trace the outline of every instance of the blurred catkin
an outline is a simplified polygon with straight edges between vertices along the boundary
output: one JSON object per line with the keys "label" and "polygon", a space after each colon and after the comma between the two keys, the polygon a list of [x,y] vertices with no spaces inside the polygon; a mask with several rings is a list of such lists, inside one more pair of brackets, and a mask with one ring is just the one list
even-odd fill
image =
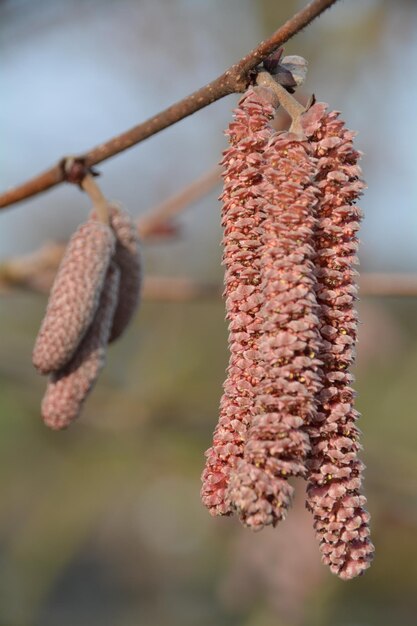
{"label": "blurred catkin", "polygon": [[353,133],[347,130],[336,112],[327,113],[325,104],[317,103],[303,116],[303,126],[317,161],[318,173],[315,181],[319,191],[318,224],[315,237],[317,286],[317,298],[321,312],[320,329],[323,340],[323,346],[319,356],[323,363],[323,388],[319,395],[318,412],[309,429],[312,450],[310,456],[307,495],[307,505],[314,517],[314,524],[324,562],[330,566],[331,571],[346,580],[361,574],[369,565],[374,551],[369,538],[369,515],[365,509],[366,500],[361,491],[363,464],[357,457],[361,446],[358,442],[359,432],[355,423],[359,415],[354,407],[355,394],[351,386],[353,377],[349,370],[354,360],[357,331],[357,314],[355,308],[357,293],[355,264],[358,245],[357,232],[362,213],[354,203],[364,190],[358,159],[360,155],[352,146]]}
{"label": "blurred catkin", "polygon": [[310,157],[308,142],[300,141],[293,133],[283,132],[274,135],[264,152],[262,193],[264,217],[260,239],[263,251],[261,260],[262,332],[259,341],[260,358],[259,365],[264,369],[255,396],[255,413],[248,431],[243,457],[230,477],[229,495],[244,524],[255,529],[278,522],[285,517],[293,495],[293,489],[287,478],[306,475],[306,459],[310,446],[306,428],[315,415],[317,392],[321,389],[320,366],[317,356],[321,342],[315,287],[313,236],[317,221],[316,216],[317,193],[313,181],[316,171],[316,162]]}
{"label": "blurred catkin", "polygon": [[270,125],[277,104],[272,93],[262,88],[249,89],[239,102],[227,132],[230,145],[223,158],[224,174],[223,208],[222,215],[225,276],[225,289],[224,294],[229,325],[229,341],[230,357],[224,389],[220,404],[220,415],[213,439],[213,445],[206,453],[206,465],[202,475],[202,500],[213,515],[230,514],[232,510],[227,490],[230,470],[242,456],[246,433],[254,412],[255,395],[264,370],[259,366],[259,348],[258,344],[261,327],[259,311],[262,300],[260,288],[260,269],[261,255],[260,226],[264,218],[263,208],[261,167],[263,159],[262,153],[273,131]]}
{"label": "blurred catkin", "polygon": [[90,325],[97,309],[107,270],[115,249],[115,237],[110,227],[93,219],[89,219],[86,223],[82,224],[70,239],[51,291],[45,316],[38,334],[32,356],[33,363],[40,373],[47,374],[60,369],[71,359]]}
{"label": "blurred catkin", "polygon": [[142,264],[140,252],[140,244],[136,225],[129,214],[122,209],[115,206],[110,206],[110,225],[116,235],[116,246],[114,260],[120,270],[120,280],[119,297],[113,321],[109,342],[118,339],[127,327],[138,306],[142,279]]}
{"label": "blurred catkin", "polygon": [[113,262],[107,273],[97,312],[87,333],[70,361],[61,369],[51,375],[42,404],[42,416],[46,425],[55,430],[66,428],[77,418],[84,402],[94,385],[100,371],[104,365],[106,351],[119,292],[120,272],[117,266]]}

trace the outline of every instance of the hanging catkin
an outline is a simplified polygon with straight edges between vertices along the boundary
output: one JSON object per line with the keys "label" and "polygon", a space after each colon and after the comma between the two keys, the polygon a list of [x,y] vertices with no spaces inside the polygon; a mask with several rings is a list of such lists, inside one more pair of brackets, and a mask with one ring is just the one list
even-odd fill
{"label": "hanging catkin", "polygon": [[274,114],[274,96],[270,91],[258,87],[249,89],[240,101],[228,130],[230,148],[223,154],[224,180],[222,223],[224,230],[223,243],[224,247],[223,262],[225,269],[225,289],[224,294],[229,325],[229,341],[230,357],[228,370],[220,405],[220,418],[213,437],[213,445],[206,453],[206,465],[202,475],[202,500],[213,515],[228,514],[232,511],[227,490],[230,470],[242,455],[247,430],[253,415],[256,390],[263,373],[259,364],[259,350],[258,343],[261,327],[259,312],[262,296],[260,289],[260,262],[261,258],[260,225],[264,217],[262,206],[262,153],[273,131],[269,124]]}
{"label": "hanging catkin", "polygon": [[91,219],[79,227],[70,240],[53,285],[44,319],[37,337],[33,353],[33,363],[40,373],[46,374],[60,369],[71,359],[91,323],[98,306],[100,296],[108,267],[115,248],[115,237],[111,228],[102,222]]}
{"label": "hanging catkin", "polygon": [[110,225],[116,235],[116,246],[114,260],[120,270],[120,280],[119,297],[113,321],[109,342],[118,339],[128,325],[138,306],[142,279],[142,265],[140,251],[140,244],[136,225],[129,214],[122,209],[113,205],[110,209]]}
{"label": "hanging catkin", "polygon": [[316,216],[317,193],[313,181],[316,171],[316,162],[310,157],[308,142],[301,141],[291,132],[276,133],[265,150],[262,171],[263,182],[262,189],[264,218],[260,240],[263,252],[261,260],[262,328],[259,347],[264,374],[259,383],[255,398],[255,412],[247,436],[243,457],[230,477],[229,497],[245,525],[257,530],[268,524],[274,525],[285,517],[293,495],[293,488],[288,482],[289,477],[306,475],[306,457],[310,450],[307,428],[316,411],[316,394],[321,388],[318,353],[321,341],[315,287],[313,236],[317,221]]}
{"label": "hanging catkin", "polygon": [[318,413],[309,429],[312,448],[309,465],[307,506],[314,516],[314,525],[320,544],[323,561],[330,566],[331,571],[344,579],[350,579],[362,573],[370,564],[374,548],[369,538],[369,515],[364,508],[366,501],[361,491],[363,465],[357,456],[360,446],[358,442],[359,432],[355,424],[358,414],[354,407],[355,394],[351,386],[353,378],[349,370],[354,360],[354,352],[357,335],[357,314],[354,307],[357,295],[355,263],[358,246],[357,232],[362,213],[355,203],[364,188],[358,163],[359,154],[352,146],[353,133],[347,130],[336,112],[326,113],[326,104],[315,104],[304,117],[303,126],[318,162],[317,186],[319,190],[318,226],[315,238],[316,254],[317,298],[320,305],[323,346],[320,357],[323,362],[323,389],[319,395]]}
{"label": "hanging catkin", "polygon": [[55,430],[66,428],[76,419],[87,396],[93,387],[105,362],[105,355],[119,292],[120,272],[116,265],[112,263],[107,273],[98,308],[93,321],[71,360],[61,369],[51,375],[42,404],[42,416],[46,425]]}

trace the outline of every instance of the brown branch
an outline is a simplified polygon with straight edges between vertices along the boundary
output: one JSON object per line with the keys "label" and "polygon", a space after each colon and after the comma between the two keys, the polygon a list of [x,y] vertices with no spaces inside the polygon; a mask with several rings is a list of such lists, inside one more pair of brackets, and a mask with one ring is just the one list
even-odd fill
{"label": "brown branch", "polygon": [[58,164],[26,182],[3,193],[0,197],[0,209],[35,195],[65,181],[79,182],[88,170],[93,166],[133,146],[210,104],[230,94],[245,91],[250,81],[250,72],[278,48],[294,36],[338,0],[312,0],[307,6],[292,17],[270,37],[213,81],[144,122],[94,148],[83,155],[74,158],[78,176],[73,176],[64,170],[65,159],[61,160]]}
{"label": "brown branch", "polygon": [[52,285],[57,269],[65,251],[66,244],[51,242],[47,242],[40,248],[32,253],[18,257],[14,257],[0,262],[0,293],[6,293],[13,288],[17,288],[28,289],[37,292],[48,293]]}
{"label": "brown branch", "polygon": [[360,278],[360,295],[370,296],[413,297],[417,297],[417,275],[409,273],[370,273],[363,273]]}
{"label": "brown branch", "polygon": [[152,236],[154,232],[157,232],[159,227],[165,223],[169,223],[170,219],[182,212],[188,206],[212,191],[215,186],[221,182],[221,170],[220,166],[215,166],[200,177],[166,200],[143,215],[138,220],[138,230],[141,237],[146,238]]}
{"label": "brown branch", "polygon": [[142,292],[142,297],[147,300],[158,301],[177,301],[218,298],[220,301],[222,290],[217,283],[205,283],[186,277],[145,276]]}

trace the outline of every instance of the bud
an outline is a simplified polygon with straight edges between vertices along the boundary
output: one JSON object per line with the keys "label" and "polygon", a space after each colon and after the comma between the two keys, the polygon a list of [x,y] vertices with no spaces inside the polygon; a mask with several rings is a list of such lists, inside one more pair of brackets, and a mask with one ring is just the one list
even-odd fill
{"label": "bud", "polygon": [[63,429],[69,426],[78,416],[85,400],[92,389],[105,362],[106,350],[118,297],[120,273],[116,265],[112,263],[107,273],[97,312],[87,333],[77,349],[72,359],[61,369],[51,375],[42,404],[42,416],[46,425],[55,430]]}
{"label": "bud", "polygon": [[302,86],[306,80],[308,69],[308,64],[305,58],[298,55],[288,55],[283,57],[280,63],[283,68],[290,72],[295,82],[297,87]]}
{"label": "bud", "polygon": [[40,373],[45,374],[61,369],[72,357],[90,325],[98,306],[100,296],[108,267],[115,248],[115,238],[111,229],[103,223],[91,219],[79,227],[70,240],[54,281],[44,319],[37,337],[33,353],[33,363]]}

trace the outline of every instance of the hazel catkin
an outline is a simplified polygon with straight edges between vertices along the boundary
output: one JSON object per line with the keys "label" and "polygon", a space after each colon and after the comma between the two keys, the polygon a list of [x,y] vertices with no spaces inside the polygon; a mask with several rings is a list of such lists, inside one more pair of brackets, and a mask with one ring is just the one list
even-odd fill
{"label": "hazel catkin", "polygon": [[110,225],[116,235],[116,245],[114,259],[120,271],[120,280],[119,295],[110,335],[109,342],[112,342],[119,338],[126,328],[138,307],[142,280],[142,261],[140,251],[140,243],[136,224],[126,211],[112,204],[110,208]]}
{"label": "hazel catkin", "polygon": [[220,417],[213,436],[213,445],[206,453],[206,462],[202,477],[201,499],[212,515],[230,514],[232,510],[228,489],[230,471],[242,456],[246,433],[253,415],[255,394],[262,372],[258,365],[259,355],[258,341],[261,327],[259,313],[262,296],[260,290],[260,265],[262,252],[259,236],[263,216],[262,203],[262,177],[260,170],[263,150],[273,130],[270,124],[277,103],[269,90],[258,87],[249,89],[239,102],[228,130],[230,147],[225,151],[222,163],[224,167],[224,180],[222,224],[224,228],[223,243],[224,247],[223,262],[225,269],[225,287],[224,294],[229,325],[229,339],[230,357],[224,391],[220,403]]}
{"label": "hazel catkin", "polygon": [[42,404],[42,416],[46,425],[55,430],[59,430],[68,427],[71,422],[76,419],[87,396],[93,387],[100,371],[104,365],[107,346],[118,297],[120,277],[120,272],[117,266],[112,263],[107,273],[98,308],[93,321],[71,360],[62,368],[51,375]]}
{"label": "hazel catkin", "polygon": [[306,459],[310,449],[307,427],[316,412],[316,394],[321,389],[320,364],[317,355],[321,341],[315,286],[313,237],[316,226],[317,193],[313,181],[316,170],[315,160],[310,156],[308,144],[289,131],[274,134],[265,149],[261,169],[264,218],[260,234],[261,254],[261,283],[262,303],[259,314],[262,322],[262,331],[260,335],[258,365],[263,371],[255,396],[255,409],[244,446],[243,457],[230,475],[229,496],[243,523],[256,530],[268,524],[274,525],[285,517],[293,496],[293,488],[288,481],[290,477],[306,475]]}
{"label": "hazel catkin", "polygon": [[32,356],[33,364],[40,373],[47,374],[60,369],[71,359],[92,321],[97,309],[107,270],[115,249],[115,237],[111,227],[94,219],[90,219],[79,227],[70,240],[54,281],[44,318],[36,340]]}
{"label": "hazel catkin", "polygon": [[337,112],[327,112],[325,103],[317,103],[303,117],[303,126],[317,161],[318,172],[315,181],[319,192],[318,223],[315,235],[317,288],[317,297],[320,308],[320,330],[323,340],[320,356],[323,363],[323,388],[318,396],[318,412],[308,428],[312,447],[310,454],[307,493],[307,507],[312,512],[323,561],[342,579],[350,579],[363,573],[369,566],[373,556],[374,548],[369,537],[369,515],[365,508],[366,500],[361,491],[363,464],[357,456],[360,450],[359,433],[356,423],[359,415],[354,406],[355,393],[352,387],[353,377],[349,370],[354,362],[358,320],[355,305],[357,294],[355,263],[358,246],[357,232],[362,215],[355,203],[365,187],[358,162],[360,153],[354,149],[352,142],[354,133],[346,129]]}
{"label": "hazel catkin", "polygon": [[225,290],[229,334],[230,360],[220,408],[220,416],[203,474],[202,500],[212,514],[237,513],[244,524],[256,530],[283,519],[294,491],[287,478],[301,476],[307,479],[307,507],[313,514],[313,524],[320,543],[322,559],[344,581],[362,574],[371,562],[374,549],[369,537],[369,516],[361,489],[363,465],[358,456],[360,448],[351,372],[357,335],[356,288],[357,234],[362,211],[354,204],[364,188],[358,161],[360,155],[352,146],[353,133],[347,130],[336,112],[328,113],[324,104],[315,104],[306,112],[280,88],[265,80],[261,84],[270,86],[294,119],[289,132],[273,133],[258,93],[250,88],[241,100],[229,129],[231,147],[224,155],[225,175],[223,198]]}

